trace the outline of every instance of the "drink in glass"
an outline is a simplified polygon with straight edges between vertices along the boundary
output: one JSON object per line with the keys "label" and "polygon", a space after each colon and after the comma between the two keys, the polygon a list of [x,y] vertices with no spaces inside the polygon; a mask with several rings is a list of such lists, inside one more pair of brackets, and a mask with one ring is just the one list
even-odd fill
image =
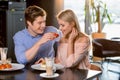
{"label": "drink in glass", "polygon": [[0,48],[1,59],[2,63],[6,63],[7,55],[8,48]]}
{"label": "drink in glass", "polygon": [[45,58],[46,64],[46,70],[47,76],[52,76],[53,75],[55,71],[54,62],[54,58]]}

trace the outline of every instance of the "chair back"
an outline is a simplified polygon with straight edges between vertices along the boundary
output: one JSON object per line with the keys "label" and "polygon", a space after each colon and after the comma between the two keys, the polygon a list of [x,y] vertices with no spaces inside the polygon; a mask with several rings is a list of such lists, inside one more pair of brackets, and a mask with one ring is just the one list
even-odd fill
{"label": "chair back", "polygon": [[104,58],[102,57],[111,57],[120,56],[120,41],[114,41],[106,39],[98,38],[100,39],[95,39],[92,41],[93,49],[93,56]]}

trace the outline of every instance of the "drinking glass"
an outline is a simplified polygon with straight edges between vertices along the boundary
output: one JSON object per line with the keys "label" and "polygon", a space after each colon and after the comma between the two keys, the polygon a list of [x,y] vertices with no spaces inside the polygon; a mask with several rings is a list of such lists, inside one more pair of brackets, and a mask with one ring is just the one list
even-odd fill
{"label": "drinking glass", "polygon": [[55,66],[54,65],[54,58],[48,57],[45,58],[46,64],[46,70],[47,76],[52,76],[56,70]]}
{"label": "drinking glass", "polygon": [[0,48],[0,52],[1,58],[2,63],[6,63],[7,55],[8,48],[4,47],[5,48]]}

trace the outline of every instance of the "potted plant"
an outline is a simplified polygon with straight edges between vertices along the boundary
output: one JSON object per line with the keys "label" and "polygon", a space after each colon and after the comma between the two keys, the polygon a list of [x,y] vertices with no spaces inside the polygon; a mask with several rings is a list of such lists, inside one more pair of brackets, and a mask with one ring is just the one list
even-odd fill
{"label": "potted plant", "polygon": [[92,37],[95,38],[105,38],[106,37],[106,33],[103,33],[102,31],[102,27],[103,29],[105,22],[104,24],[104,19],[107,18],[110,24],[112,22],[110,17],[110,13],[109,15],[108,10],[106,4],[104,3],[100,0],[94,0],[96,1],[92,0],[91,1],[90,6],[91,6],[90,10],[91,14],[91,23],[95,23],[93,24],[97,23],[97,31],[92,33]]}

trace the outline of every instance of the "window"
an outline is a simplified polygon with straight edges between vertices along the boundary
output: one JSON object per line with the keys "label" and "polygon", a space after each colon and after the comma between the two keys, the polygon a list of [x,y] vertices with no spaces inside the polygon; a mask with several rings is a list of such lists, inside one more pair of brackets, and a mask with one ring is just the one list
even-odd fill
{"label": "window", "polygon": [[101,0],[104,1],[107,5],[109,13],[111,13],[111,18],[113,22],[113,23],[117,23],[120,24],[120,14],[119,16],[120,12],[120,8],[119,10],[120,7],[119,2],[120,4],[120,0]]}
{"label": "window", "polygon": [[84,21],[85,17],[84,10],[85,0],[64,0],[64,9],[70,9],[74,11],[77,16],[80,23],[81,29],[83,32],[84,30]]}
{"label": "window", "polygon": [[[85,4],[85,0],[64,0],[64,9],[72,9],[76,14],[77,15],[80,22],[80,23],[84,22],[85,17],[84,10]],[[111,15],[111,20],[112,18],[113,23],[119,23],[120,25],[120,14],[119,16],[120,12],[120,8],[119,10],[120,7],[119,2],[120,4],[120,0],[101,0],[107,4],[108,11]]]}
{"label": "window", "polygon": [[[115,36],[120,37],[119,32],[120,34],[120,28],[117,27],[120,27],[120,8],[119,10],[120,6],[120,3],[119,5],[120,1],[120,0],[101,0],[106,3],[108,9],[108,13],[109,12],[111,16],[112,24],[106,23],[105,27],[103,28],[103,32],[107,33],[107,37],[110,38]],[[84,30],[84,21],[85,17],[84,10],[85,4],[85,0],[64,0],[64,9],[72,9],[74,11],[77,16],[80,23],[81,29],[83,32]],[[109,30],[110,29],[112,30]]]}

